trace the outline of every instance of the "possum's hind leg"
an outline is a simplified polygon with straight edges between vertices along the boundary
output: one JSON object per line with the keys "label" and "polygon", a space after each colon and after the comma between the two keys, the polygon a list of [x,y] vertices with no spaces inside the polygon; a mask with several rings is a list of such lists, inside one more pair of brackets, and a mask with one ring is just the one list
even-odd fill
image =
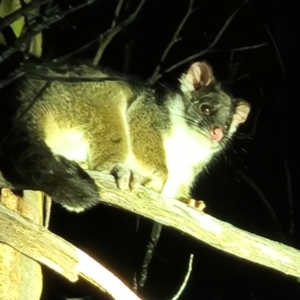
{"label": "possum's hind leg", "polygon": [[24,151],[24,143],[19,144],[15,142],[9,154],[17,170],[24,180],[29,186],[33,186],[51,196],[54,202],[57,202],[69,210],[79,212],[96,205],[99,203],[99,191],[93,179],[75,162],[67,159],[60,155],[54,155],[48,147],[44,144],[32,144],[27,141],[26,146]]}

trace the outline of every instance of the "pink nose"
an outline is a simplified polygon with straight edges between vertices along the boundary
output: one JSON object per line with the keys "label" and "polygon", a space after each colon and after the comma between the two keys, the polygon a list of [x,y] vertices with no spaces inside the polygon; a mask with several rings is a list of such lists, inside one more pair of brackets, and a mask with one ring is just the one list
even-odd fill
{"label": "pink nose", "polygon": [[221,129],[216,127],[217,128],[212,129],[210,132],[210,136],[212,140],[219,141],[223,138],[224,135],[222,130]]}

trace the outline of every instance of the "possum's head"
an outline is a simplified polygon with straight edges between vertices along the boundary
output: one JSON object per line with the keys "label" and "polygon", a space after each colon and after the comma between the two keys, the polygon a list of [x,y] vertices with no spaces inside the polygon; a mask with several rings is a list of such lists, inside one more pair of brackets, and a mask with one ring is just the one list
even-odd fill
{"label": "possum's head", "polygon": [[217,142],[221,142],[230,138],[240,124],[245,122],[250,111],[250,105],[245,101],[241,99],[234,99],[224,91],[219,83],[215,80],[212,69],[208,63],[204,62],[197,62],[192,64],[186,73],[181,78],[181,89],[183,96],[187,121],[191,126],[196,127],[200,133],[206,135],[213,143]]}

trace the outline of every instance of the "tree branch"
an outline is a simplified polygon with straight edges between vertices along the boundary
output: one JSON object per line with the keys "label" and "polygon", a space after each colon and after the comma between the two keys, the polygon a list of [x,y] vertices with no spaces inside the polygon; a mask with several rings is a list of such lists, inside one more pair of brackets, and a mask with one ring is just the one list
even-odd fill
{"label": "tree branch", "polygon": [[179,299],[187,284],[188,280],[189,280],[192,269],[193,260],[194,256],[195,255],[191,254],[190,257],[188,265],[188,269],[186,275],[185,274],[184,280],[180,287],[178,291],[171,300],[175,300]]}
{"label": "tree branch", "polygon": [[[233,48],[227,49],[212,49],[209,47],[199,52],[184,59],[170,67],[162,73],[168,73],[172,71],[182,65],[208,53],[215,52],[237,51],[245,51],[250,49],[254,49],[258,48],[263,47],[269,44],[270,43],[260,43],[262,44],[248,46],[242,47]],[[154,82],[161,78],[163,74],[159,74],[151,80]]]}
{"label": "tree branch", "polygon": [[22,16],[23,16],[29,12],[41,6],[49,1],[50,0],[37,0],[33,1],[29,2],[31,3],[26,4],[12,13],[3,18],[1,22],[0,23],[0,32],[1,32],[3,28],[10,25]]}
{"label": "tree branch", "polygon": [[[232,20],[235,16],[240,10],[248,1],[249,0],[246,0],[232,13],[226,21],[222,28],[220,30],[211,44],[205,49],[193,55],[192,55],[185,59],[175,64],[163,72],[163,73],[167,73],[172,71],[178,67],[192,60],[210,52],[212,52],[214,47],[218,42],[231,22]],[[162,74],[157,74],[156,76],[152,74],[151,81],[152,83],[156,81],[162,77]],[[230,51],[234,50],[235,49],[231,49]],[[221,50],[216,50],[219,51],[223,51]],[[238,48],[236,49],[240,49],[242,48]],[[247,49],[242,49],[245,50]]]}
{"label": "tree branch", "polygon": [[173,45],[179,41],[178,36],[187,20],[193,11],[192,9],[193,5],[193,0],[190,0],[189,5],[187,12],[180,23],[172,39],[165,50],[161,57],[159,62],[150,78],[149,79],[150,82],[152,82],[152,78],[156,78],[156,77],[159,73],[162,64]]}
{"label": "tree branch", "polygon": [[[115,206],[151,219],[164,225],[172,227],[185,233],[213,247],[239,257],[279,271],[293,276],[300,277],[300,251],[288,246],[259,236],[237,228],[230,224],[217,219],[203,212],[197,210],[177,200],[163,198],[161,195],[142,187],[135,191],[129,191],[119,190],[116,186],[114,178],[110,175],[95,171],[87,171],[96,182],[101,192],[101,202],[111,206]],[[6,182],[4,181],[0,176],[0,183]]]}
{"label": "tree branch", "polygon": [[116,26],[116,23],[118,19],[123,3],[124,0],[119,0],[117,6],[115,10],[113,21],[111,27],[112,28]]}
{"label": "tree branch", "polygon": [[20,50],[24,44],[34,36],[41,31],[51,25],[59,21],[69,14],[74,12],[86,6],[91,4],[97,0],[88,0],[84,3],[74,7],[70,7],[64,11],[53,11],[50,16],[45,16],[42,18],[39,16],[30,20],[31,25],[22,35],[0,55],[0,63],[1,63],[13,54]]}
{"label": "tree branch", "polygon": [[114,299],[121,299],[136,300],[140,299],[119,279],[100,264],[78,248],[52,233],[42,226],[38,225],[18,214],[0,205],[0,242],[4,243],[12,247],[21,253],[47,266],[72,282],[77,281],[79,276],[90,282],[103,291],[107,293]]}
{"label": "tree branch", "polygon": [[114,27],[113,27],[104,33],[100,35],[99,39],[100,45],[94,58],[92,65],[97,66],[107,46],[111,41],[115,35],[125,27],[129,25],[133,21],[144,4],[146,0],[141,0],[135,11],[125,20],[119,24]]}

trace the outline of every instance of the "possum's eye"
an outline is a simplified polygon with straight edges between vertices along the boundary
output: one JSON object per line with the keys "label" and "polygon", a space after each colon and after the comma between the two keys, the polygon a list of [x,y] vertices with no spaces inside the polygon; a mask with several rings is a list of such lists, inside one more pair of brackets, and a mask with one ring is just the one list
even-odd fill
{"label": "possum's eye", "polygon": [[210,104],[204,103],[200,105],[200,110],[203,114],[208,115],[210,115],[213,110],[213,108]]}

